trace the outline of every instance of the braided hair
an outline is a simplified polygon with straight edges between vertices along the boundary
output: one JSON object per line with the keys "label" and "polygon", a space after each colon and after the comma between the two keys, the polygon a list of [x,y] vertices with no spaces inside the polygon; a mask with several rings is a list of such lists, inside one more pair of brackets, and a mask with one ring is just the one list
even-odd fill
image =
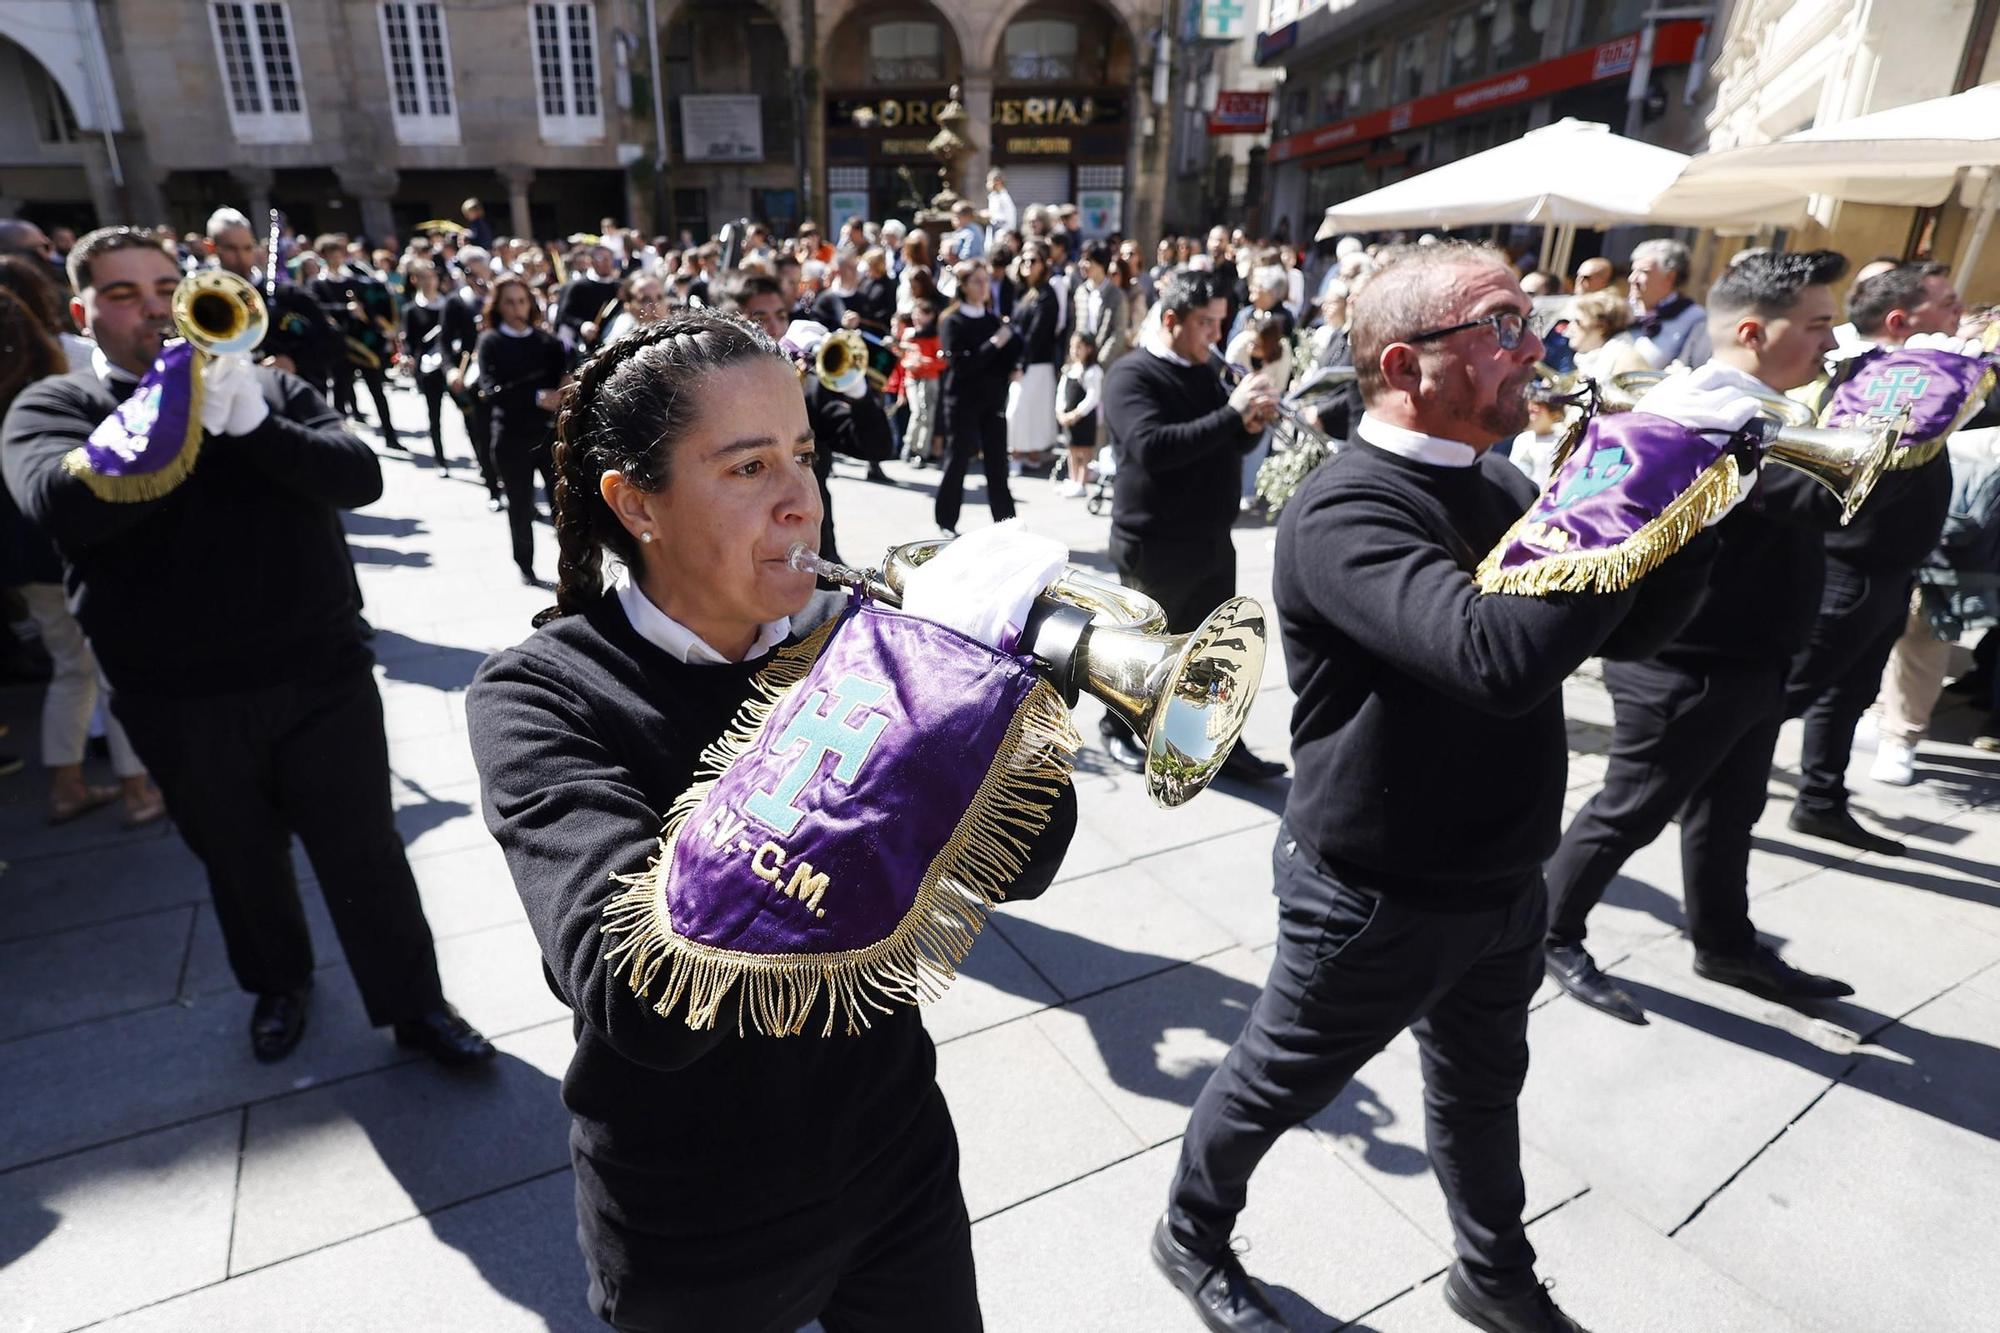
{"label": "braided hair", "polygon": [[554,524],[559,549],[557,605],[535,616],[534,625],[583,611],[604,592],[602,557],[606,551],[635,572],[640,566],[639,545],[602,498],[600,479],[606,471],[618,471],[641,490],[654,493],[669,483],[671,452],[698,418],[699,396],[692,390],[706,373],[764,355],[791,365],[770,337],[745,321],[698,308],[641,327],[601,351],[586,364],[566,395],[557,419],[554,452]]}

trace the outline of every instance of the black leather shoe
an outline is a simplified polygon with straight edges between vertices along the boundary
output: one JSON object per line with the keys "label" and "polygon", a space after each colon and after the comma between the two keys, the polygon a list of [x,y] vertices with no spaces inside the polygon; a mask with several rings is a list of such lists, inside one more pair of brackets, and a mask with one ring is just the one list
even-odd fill
{"label": "black leather shoe", "polygon": [[1282,1318],[1258,1284],[1248,1276],[1233,1251],[1226,1250],[1214,1258],[1198,1255],[1179,1242],[1172,1234],[1165,1215],[1156,1226],[1151,1243],[1152,1258],[1171,1283],[1188,1298],[1206,1327],[1219,1333],[1289,1333],[1291,1326]]}
{"label": "black leather shoe", "polygon": [[450,1003],[442,1003],[440,1007],[416,1018],[394,1024],[394,1037],[399,1046],[423,1050],[439,1063],[447,1065],[468,1065],[492,1058],[495,1053],[494,1047],[462,1018]]}
{"label": "black leather shoe", "polygon": [[884,472],[879,464],[870,464],[864,478],[867,482],[889,485],[896,485],[894,479]]}
{"label": "black leather shoe", "polygon": [[1906,849],[1903,843],[1874,833],[1861,826],[1850,813],[1844,809],[1830,814],[1813,813],[1794,807],[1789,818],[1789,827],[1796,832],[1829,840],[1865,851],[1887,856],[1903,855]]}
{"label": "black leather shoe", "polygon": [[1131,772],[1142,773],[1146,766],[1146,752],[1129,732],[1121,727],[1114,731],[1101,731],[1101,737],[1105,750],[1114,764]]}
{"label": "black leather shoe", "polygon": [[256,999],[250,1026],[253,1055],[259,1063],[273,1063],[282,1059],[294,1049],[302,1037],[311,989],[309,985],[294,991],[260,994]]}
{"label": "black leather shoe", "polygon": [[1760,943],[1748,955],[1731,955],[1697,952],[1693,964],[1694,972],[1703,978],[1739,988],[1763,998],[1779,1001],[1840,998],[1854,994],[1852,986],[1836,979],[1807,972],[1785,963],[1772,948]]}
{"label": "black leather shoe", "polygon": [[1623,1021],[1637,1025],[1647,1025],[1649,1021],[1643,1010],[1633,998],[1600,970],[1589,953],[1581,945],[1548,945],[1545,951],[1546,972],[1563,990],[1588,1005]]}
{"label": "black leather shoe", "polygon": [[1256,756],[1240,740],[1234,747],[1220,769],[1220,775],[1252,784],[1271,781],[1283,775],[1288,771],[1283,763],[1263,759]]}
{"label": "black leather shoe", "polygon": [[1488,1333],[1589,1333],[1586,1329],[1558,1308],[1543,1285],[1515,1295],[1497,1298],[1480,1292],[1464,1277],[1461,1265],[1454,1263],[1448,1273],[1443,1290],[1445,1304],[1462,1319]]}

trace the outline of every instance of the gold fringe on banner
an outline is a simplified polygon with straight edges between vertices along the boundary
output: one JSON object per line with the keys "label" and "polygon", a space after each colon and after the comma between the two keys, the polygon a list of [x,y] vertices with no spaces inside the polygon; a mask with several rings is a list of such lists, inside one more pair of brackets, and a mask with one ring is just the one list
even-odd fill
{"label": "gold fringe on banner", "polygon": [[146,473],[115,475],[99,473],[91,466],[86,449],[80,446],[65,454],[62,465],[67,473],[81,481],[99,499],[114,503],[134,503],[162,498],[175,489],[190,475],[198,458],[203,437],[201,410],[205,389],[198,357],[191,371],[191,396],[186,437],[175,457],[162,467]]}
{"label": "gold fringe on banner", "polygon": [[1037,680],[1012,721],[974,799],[921,881],[911,907],[887,938],[864,948],[831,954],[764,955],[719,948],[680,936],[669,919],[665,891],[675,845],[694,813],[734,760],[753,746],[777,706],[805,679],[837,621],[778,653],[753,681],[753,692],[726,733],[702,752],[696,781],[671,805],[657,855],[644,872],[616,878],[630,887],[606,906],[601,931],[612,942],[608,959],[637,994],[651,999],[655,981],[662,983],[653,1010],[664,1017],[683,1004],[690,1029],[712,1029],[726,1000],[739,986],[738,1035],[797,1036],[824,992],[827,1003],[822,1036],[831,1035],[839,1018],[850,1035],[870,1026],[870,1012],[889,1013],[893,1004],[922,1004],[942,995],[984,924],[986,913],[1018,875],[1082,744],[1062,701],[1047,681]]}
{"label": "gold fringe on banner", "polygon": [[1601,594],[1625,590],[1679,550],[1736,499],[1739,485],[1735,456],[1725,453],[1700,474],[1693,483],[1658,515],[1612,549],[1558,553],[1539,557],[1527,565],[1504,570],[1499,566],[1508,549],[1535,511],[1522,515],[1477,567],[1474,577],[1483,592],[1535,596],[1563,593]]}

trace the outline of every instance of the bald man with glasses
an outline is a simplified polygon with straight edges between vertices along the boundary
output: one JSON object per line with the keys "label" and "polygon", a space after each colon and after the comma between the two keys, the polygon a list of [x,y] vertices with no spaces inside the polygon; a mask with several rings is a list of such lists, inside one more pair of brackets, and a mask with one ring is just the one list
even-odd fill
{"label": "bald man with glasses", "polygon": [[[1273,853],[1279,941],[1269,978],[1243,1032],[1198,1098],[1153,1247],[1155,1261],[1211,1329],[1263,1333],[1290,1327],[1231,1251],[1231,1234],[1255,1167],[1280,1136],[1329,1106],[1360,1067],[1407,1027],[1418,1038],[1426,1087],[1427,1142],[1455,1234],[1457,1257],[1442,1288],[1448,1306],[1471,1325],[1495,1333],[1579,1333],[1538,1282],[1524,1225],[1516,1102],[1528,1067],[1527,1009],[1542,977],[1546,898],[1541,864],[1558,843],[1568,754],[1560,686],[1583,659],[1606,649],[1645,650],[1677,625],[1685,589],[1544,598],[1480,593],[1473,571],[1534,500],[1534,489],[1496,446],[1520,431],[1541,342],[1526,324],[1531,303],[1499,254],[1467,244],[1414,248],[1383,269],[1353,301],[1352,340],[1364,413],[1353,445],[1312,473],[1286,508],[1278,532],[1273,594],[1295,703],[1292,724],[1293,781]],[[1705,557],[1681,553],[1646,581],[1701,581]],[[1330,1220],[1328,1244],[1366,1243]]]}

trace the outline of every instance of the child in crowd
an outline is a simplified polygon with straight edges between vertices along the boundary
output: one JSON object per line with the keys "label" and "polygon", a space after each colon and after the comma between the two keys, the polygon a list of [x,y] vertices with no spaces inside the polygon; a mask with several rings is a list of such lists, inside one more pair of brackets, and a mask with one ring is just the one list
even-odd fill
{"label": "child in crowd", "polygon": [[1081,332],[1070,338],[1067,358],[1057,385],[1057,416],[1060,440],[1067,446],[1068,472],[1057,493],[1066,498],[1082,498],[1097,443],[1098,415],[1104,372],[1098,361],[1098,348],[1093,340]]}
{"label": "child in crowd", "polygon": [[937,300],[919,297],[911,306],[911,324],[901,337],[903,388],[909,411],[904,443],[904,458],[918,468],[937,458],[940,381],[944,366],[940,350]]}

